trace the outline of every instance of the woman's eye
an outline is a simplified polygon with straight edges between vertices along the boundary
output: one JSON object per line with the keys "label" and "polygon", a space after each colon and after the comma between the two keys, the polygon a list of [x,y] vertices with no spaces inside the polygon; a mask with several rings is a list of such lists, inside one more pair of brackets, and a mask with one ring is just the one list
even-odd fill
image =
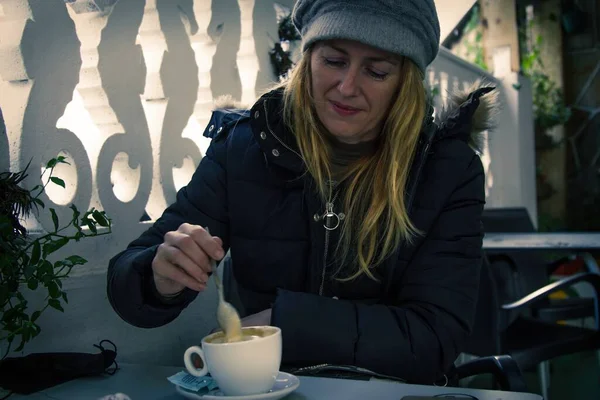
{"label": "woman's eye", "polygon": [[377,80],[384,80],[388,75],[387,73],[383,73],[377,72],[371,69],[368,69],[368,74],[372,77]]}
{"label": "woman's eye", "polygon": [[345,62],[343,61],[332,59],[324,58],[324,60],[325,64],[334,67],[343,67],[345,64]]}

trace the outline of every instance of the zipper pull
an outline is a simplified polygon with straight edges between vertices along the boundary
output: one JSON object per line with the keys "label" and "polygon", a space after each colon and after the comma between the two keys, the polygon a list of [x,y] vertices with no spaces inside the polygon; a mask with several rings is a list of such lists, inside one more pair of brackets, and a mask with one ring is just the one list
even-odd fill
{"label": "zipper pull", "polygon": [[330,215],[334,214],[333,209],[333,204],[332,202],[328,202],[327,204],[326,202],[326,211],[324,215],[325,216],[330,216]]}
{"label": "zipper pull", "polygon": [[[333,202],[328,202],[326,205],[326,210],[321,219],[323,219],[324,223],[323,225],[326,230],[332,231],[338,228],[340,224],[342,218],[338,214],[333,211],[333,206],[334,206]],[[335,217],[335,221],[333,221],[333,226],[328,222]]]}
{"label": "zipper pull", "polygon": [[[332,202],[326,202],[326,211],[322,215],[314,214],[313,218],[316,223],[321,220],[325,221],[323,225],[327,230],[335,230],[346,217],[344,213],[336,213],[333,211],[334,203]],[[328,223],[331,218],[335,218],[336,220],[334,226],[330,227]]]}

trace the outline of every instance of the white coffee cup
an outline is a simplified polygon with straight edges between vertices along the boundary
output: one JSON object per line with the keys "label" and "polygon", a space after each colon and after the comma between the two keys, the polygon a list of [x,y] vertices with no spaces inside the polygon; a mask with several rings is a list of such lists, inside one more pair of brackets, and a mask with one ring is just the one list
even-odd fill
{"label": "white coffee cup", "polygon": [[[229,343],[225,342],[223,332],[219,331],[203,338],[201,342],[202,347],[192,346],[187,349],[184,355],[184,362],[189,374],[200,377],[209,373],[216,382],[220,390],[227,396],[241,396],[266,393],[273,387],[280,368],[282,349],[282,340],[280,328],[272,326],[256,326],[242,328],[243,340]],[[195,354],[201,357],[204,366],[200,369],[195,367],[191,357]]]}

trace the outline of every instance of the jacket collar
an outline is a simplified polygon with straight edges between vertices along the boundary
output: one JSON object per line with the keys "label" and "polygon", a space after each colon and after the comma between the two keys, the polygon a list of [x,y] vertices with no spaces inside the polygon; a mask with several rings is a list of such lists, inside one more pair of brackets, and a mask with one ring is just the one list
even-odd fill
{"label": "jacket collar", "polygon": [[[456,92],[450,96],[448,101],[443,107],[437,122],[433,119],[433,107],[429,107],[426,119],[424,122],[417,152],[426,153],[428,148],[435,142],[451,138],[456,138],[467,142],[480,155],[483,149],[482,135],[484,131],[493,128],[495,114],[497,107],[497,94],[484,96],[493,91],[494,87],[484,86],[475,86],[465,91]],[[292,131],[284,124],[283,111],[283,89],[276,89],[265,94],[258,99],[250,110],[250,123],[253,135],[264,153],[267,162],[280,166],[297,174],[305,173],[305,164],[298,147]],[[419,171],[425,161],[426,157],[415,157],[415,164],[412,168],[413,172]]]}
{"label": "jacket collar", "polygon": [[283,114],[283,89],[276,89],[261,96],[250,110],[252,132],[257,142],[263,151],[268,162],[290,170],[297,174],[301,174],[305,172],[305,164],[295,139],[293,132],[285,125]]}

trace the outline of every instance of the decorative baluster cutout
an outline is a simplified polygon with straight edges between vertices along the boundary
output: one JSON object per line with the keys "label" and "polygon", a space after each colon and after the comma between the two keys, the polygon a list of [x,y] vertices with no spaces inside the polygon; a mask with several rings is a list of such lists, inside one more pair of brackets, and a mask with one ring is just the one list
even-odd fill
{"label": "decorative baluster cutout", "polygon": [[137,38],[137,42],[141,47],[146,67],[146,75],[144,91],[142,97],[142,104],[147,121],[151,140],[153,171],[153,176],[151,190],[142,220],[152,220],[158,218],[168,205],[165,199],[165,191],[162,182],[160,166],[161,136],[163,134],[165,114],[168,102],[164,91],[161,73],[161,69],[167,49],[167,44],[161,27],[157,5],[157,0],[147,0],[145,5],[144,12]]}
{"label": "decorative baluster cutout", "polygon": [[27,0],[0,0],[0,104],[3,121],[3,132],[5,139],[0,136],[0,156],[2,160],[0,165],[1,171],[9,168],[13,171],[18,171],[21,167],[19,158],[24,114],[32,84],[28,77],[22,52],[22,38],[27,24],[31,22],[31,12]]}
{"label": "decorative baluster cutout", "polygon": [[78,14],[85,13],[89,13],[104,12],[108,10],[115,4],[120,0],[64,0],[65,3],[69,5],[74,12]]}
{"label": "decorative baluster cutout", "polygon": [[198,26],[197,32],[191,36],[191,46],[194,51],[195,58],[198,69],[198,92],[193,114],[199,125],[200,130],[196,135],[201,135],[210,118],[213,107],[213,98],[211,90],[211,69],[213,65],[212,60],[216,50],[216,44],[208,33],[208,27],[211,21],[211,3],[207,0],[195,0],[193,9],[196,22]]}
{"label": "decorative baluster cutout", "polygon": [[[262,93],[274,84],[277,78],[274,73],[272,65],[269,57],[265,57],[272,49],[274,40],[279,40],[278,31],[276,5],[273,1],[256,1],[254,5],[252,31],[255,53],[262,56],[257,58],[257,72],[254,90],[256,94]],[[282,5],[277,5],[280,9]]]}
{"label": "decorative baluster cutout", "polygon": [[27,0],[0,0],[0,79],[4,81],[17,81],[29,79],[25,66],[23,56],[22,39],[27,23],[31,21],[31,11],[29,6]]}
{"label": "decorative baluster cutout", "polygon": [[[79,109],[61,123],[69,126],[77,134],[77,127],[91,122],[99,132],[99,136],[93,140],[87,141],[88,138],[82,138],[91,153],[95,153],[92,157],[94,165],[97,158],[97,152],[104,141],[111,135],[124,130],[109,102],[108,97],[102,85],[102,80],[98,69],[99,59],[98,47],[100,43],[102,32],[106,26],[112,7],[105,7],[100,11],[87,0],[69,3],[68,11],[75,24],[77,35],[81,43],[81,53],[82,63],[79,82],[76,88],[77,94],[74,95],[74,101],[80,102],[86,110]],[[79,114],[83,112],[91,121],[82,121],[85,116]],[[89,131],[83,134],[90,137]],[[73,121],[72,117],[78,119]]]}
{"label": "decorative baluster cutout", "polygon": [[[72,166],[61,171],[61,178],[66,182],[67,191],[51,184],[41,198],[47,207],[55,207],[60,220],[70,219],[72,215],[70,208],[62,205],[73,203],[80,209],[87,209],[90,203],[92,188],[92,177],[89,157],[83,144],[73,132],[67,129],[56,128],[57,122],[63,114],[67,105],[71,102],[75,88],[78,82],[81,64],[80,43],[73,23],[64,4],[61,0],[29,2],[33,21],[28,22],[22,39],[23,59],[28,75],[33,82],[23,120],[19,160],[22,169],[32,159],[32,168],[26,183],[28,187],[42,183],[38,173],[46,161],[64,152]],[[40,221],[45,229],[49,229],[53,226],[48,213],[44,213]],[[53,27],[50,35],[48,30],[49,26]]]}
{"label": "decorative baluster cutout", "polygon": [[[195,54],[191,46],[190,36],[198,33],[199,28],[194,11],[194,0],[157,0],[157,7],[160,24],[164,33],[167,46],[167,50],[161,68],[161,74],[164,91],[168,100],[160,142],[159,158],[161,183],[166,203],[170,204],[175,201],[176,189],[173,175],[184,175],[184,180],[189,181],[202,156],[195,142],[189,138],[183,138],[182,134],[189,120],[193,115],[198,93],[199,80]],[[186,164],[184,170],[184,162],[187,159],[191,161]],[[199,130],[196,135],[202,135]]]}
{"label": "decorative baluster cutout", "polygon": [[164,92],[161,76],[161,68],[167,47],[165,37],[161,28],[157,6],[157,0],[146,0],[142,22],[138,34],[137,43],[141,46],[146,66],[147,73],[144,91],[143,95],[143,99],[152,101],[157,100],[164,100],[166,96]]}
{"label": "decorative baluster cutout", "polygon": [[[193,7],[193,17],[196,29],[192,29],[192,17],[189,10],[185,12],[188,32],[190,36],[190,44],[194,55],[195,63],[198,69],[198,78],[197,93],[192,116],[189,118],[181,136],[194,142],[198,148],[201,156],[205,153],[210,143],[210,139],[205,138],[202,134],[208,123],[214,107],[214,97],[212,89],[216,84],[212,84],[212,77],[219,74],[222,66],[213,66],[213,58],[217,49],[217,44],[222,33],[222,25],[215,27],[211,2],[207,0],[194,0]],[[177,190],[187,184],[193,173],[197,164],[193,157],[187,156],[183,160],[182,167],[173,169],[173,184]],[[222,0],[226,2],[230,0]]]}
{"label": "decorative baluster cutout", "polygon": [[257,74],[259,69],[259,63],[256,51],[253,34],[254,34],[253,24],[253,12],[255,4],[255,0],[238,0],[241,12],[241,39],[240,48],[237,55],[237,64],[239,68],[242,85],[242,104],[251,105],[256,99],[256,94],[255,90],[257,78]]}
{"label": "decorative baluster cutout", "polygon": [[99,196],[97,181],[97,165],[99,153],[102,145],[108,137],[124,130],[109,102],[108,97],[102,86],[102,81],[98,67],[99,59],[98,48],[103,30],[106,26],[112,7],[117,0],[106,0],[104,4],[80,0],[67,3],[67,10],[75,25],[77,35],[81,43],[80,50],[82,64],[79,73],[79,81],[73,94],[73,99],[67,106],[64,113],[57,123],[57,127],[70,130],[77,136],[87,150],[91,167],[92,179],[92,190],[90,206],[103,209]]}
{"label": "decorative baluster cutout", "polygon": [[146,80],[146,70],[141,48],[136,41],[143,17],[145,4],[144,0],[119,1],[114,7],[102,32],[101,40],[98,46],[99,61],[98,66],[103,87],[108,97],[109,103],[125,131],[110,136],[103,144],[98,159],[97,170],[99,195],[104,210],[115,219],[115,227],[137,223],[144,213],[148,200],[152,183],[152,151],[147,120],[141,100]]}
{"label": "decorative baluster cutout", "polygon": [[212,12],[210,24],[208,26],[208,34],[216,44],[216,51],[213,57],[212,62],[213,67],[210,74],[210,88],[214,99],[218,98],[225,95],[230,96],[232,100],[240,102],[242,96],[242,86],[239,69],[237,63],[237,54],[240,48],[241,34],[241,12],[239,7],[238,0],[212,0]]}

